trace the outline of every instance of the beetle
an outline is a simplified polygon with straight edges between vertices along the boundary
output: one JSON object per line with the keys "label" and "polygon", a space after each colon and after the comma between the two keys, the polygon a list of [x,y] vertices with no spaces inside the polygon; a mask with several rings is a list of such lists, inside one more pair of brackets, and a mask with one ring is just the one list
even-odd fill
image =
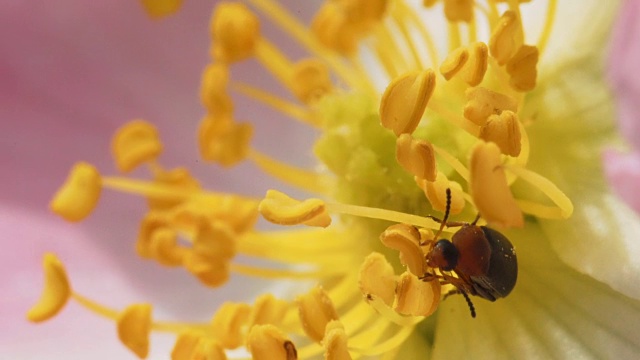
{"label": "beetle", "polygon": [[[440,229],[433,239],[432,245],[425,256],[428,267],[439,269],[442,275],[426,274],[422,279],[427,280],[435,277],[440,278],[443,284],[451,284],[457,288],[446,294],[445,298],[453,294],[462,294],[469,305],[472,317],[476,315],[474,307],[468,295],[478,296],[492,302],[499,298],[507,297],[516,285],[518,269],[515,249],[506,236],[499,232],[486,226],[475,225],[481,216],[479,214],[472,223],[458,222],[447,222],[450,210],[451,190],[446,189],[447,204],[443,221],[429,215],[434,220],[440,222]],[[436,240],[445,227],[461,227],[458,231],[453,234],[451,241],[444,239]],[[452,271],[457,277],[447,274]]]}

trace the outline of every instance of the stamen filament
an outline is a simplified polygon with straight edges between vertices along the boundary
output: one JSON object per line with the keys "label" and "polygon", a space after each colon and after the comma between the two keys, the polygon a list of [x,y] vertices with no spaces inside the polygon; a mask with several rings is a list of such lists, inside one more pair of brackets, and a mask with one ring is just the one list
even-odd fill
{"label": "stamen filament", "polygon": [[552,32],[553,24],[555,23],[555,19],[557,7],[557,0],[549,0],[547,7],[547,10],[545,24],[540,38],[537,45],[541,57],[547,45]]}
{"label": "stamen filament", "polygon": [[449,24],[448,29],[449,27],[449,51],[452,51],[456,49],[461,46],[461,39],[459,26],[457,23],[449,21],[448,24]]}
{"label": "stamen filament", "polygon": [[391,221],[397,223],[404,223],[431,229],[439,229],[440,224],[429,218],[423,217],[417,215],[409,214],[391,210],[346,204],[334,203],[325,203],[326,207],[329,212],[331,212],[368,218]]}
{"label": "stamen filament", "polygon": [[370,306],[376,310],[381,316],[390,322],[405,327],[411,327],[415,325],[424,319],[423,317],[415,316],[405,316],[400,314],[395,311],[382,301],[382,299],[373,295],[368,295],[367,302]]}
{"label": "stamen filament", "polygon": [[348,269],[335,267],[336,266],[314,270],[304,270],[306,271],[287,269],[271,269],[263,267],[247,265],[245,264],[231,263],[230,265],[231,271],[244,275],[272,279],[280,279],[284,278],[292,280],[319,279],[334,276],[340,273],[344,273],[348,271]]}
{"label": "stamen filament", "polygon": [[397,9],[402,12],[403,17],[407,15],[412,22],[412,26],[418,30],[423,38],[427,46],[427,50],[432,62],[432,68],[438,68],[440,61],[436,45],[430,33],[424,25],[423,20],[418,17],[415,11],[408,6],[404,0],[400,0],[396,2]]}
{"label": "stamen filament", "polygon": [[257,43],[255,49],[255,54],[258,60],[262,63],[264,67],[272,73],[282,84],[288,88],[290,88],[290,74],[293,64],[279,49],[264,38],[260,38]]}
{"label": "stamen filament", "polygon": [[388,338],[384,341],[372,347],[361,348],[359,349],[354,348],[353,350],[365,356],[370,355],[376,355],[384,353],[392,349],[395,349],[401,346],[401,345],[411,334],[413,330],[413,327],[403,327],[397,332],[392,336]]}
{"label": "stamen filament", "polygon": [[[561,218],[568,218],[573,213],[573,204],[569,198],[549,180],[538,174],[522,167],[509,165],[505,165],[506,169],[519,177],[523,180],[528,182],[544,193],[549,199],[555,203],[560,211]],[[531,206],[532,203],[526,202],[526,206]],[[536,206],[537,209],[543,209],[539,206]]]}
{"label": "stamen filament", "polygon": [[404,18],[400,12],[394,11],[393,16],[394,20],[400,31],[408,47],[414,62],[415,66],[420,69],[424,68],[425,66],[417,49],[408,28],[408,25]]}
{"label": "stamen filament", "polygon": [[198,193],[193,191],[186,191],[177,187],[164,185],[147,181],[117,177],[103,177],[102,182],[103,186],[122,192],[153,198],[164,199],[175,201],[185,200],[190,197]]}
{"label": "stamen filament", "polygon": [[313,118],[307,108],[290,102],[263,90],[248,84],[237,82],[232,83],[232,88],[246,96],[263,103],[294,119],[317,128],[321,127],[317,120]]}
{"label": "stamen filament", "polygon": [[445,150],[434,145],[433,144],[433,149],[438,155],[440,157],[452,167],[464,180],[468,182],[470,175],[469,171],[457,158],[450,154]]}
{"label": "stamen filament", "polygon": [[249,149],[248,159],[252,161],[263,171],[267,174],[286,183],[305,190],[315,193],[324,193],[328,182],[322,175],[280,162],[254,149]]}

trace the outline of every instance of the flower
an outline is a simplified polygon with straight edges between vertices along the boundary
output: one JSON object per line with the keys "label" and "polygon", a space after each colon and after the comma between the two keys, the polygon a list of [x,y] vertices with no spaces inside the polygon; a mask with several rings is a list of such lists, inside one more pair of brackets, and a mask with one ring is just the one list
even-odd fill
{"label": "flower", "polygon": [[[637,220],[623,208],[614,215],[604,212],[618,205],[606,187],[598,160],[599,150],[615,133],[611,123],[611,101],[602,81],[598,52],[615,9],[609,7],[590,19],[593,30],[561,42],[549,41],[557,19],[568,20],[553,0],[546,4],[546,19],[538,38],[531,40],[523,23],[530,8],[528,4],[488,2],[474,12],[474,2],[445,2],[430,13],[446,16],[449,32],[448,54],[443,60],[417,9],[403,2],[328,1],[320,8],[309,30],[273,0],[253,0],[249,2],[285,30],[315,57],[293,62],[260,32],[261,20],[242,3],[222,2],[215,7],[211,25],[211,63],[203,72],[201,97],[206,113],[197,134],[202,159],[227,167],[250,161],[272,177],[320,196],[298,200],[271,188],[262,199],[207,190],[184,168],[166,168],[157,160],[164,147],[154,124],[136,119],[117,130],[110,147],[120,172],[126,173],[143,165],[151,172],[149,181],[127,176],[105,176],[92,164],[78,162],[50,205],[53,211],[70,222],[87,218],[108,189],[146,197],[148,209],[141,222],[136,248],[138,255],[166,266],[182,267],[205,286],[220,287],[234,272],[271,280],[310,280],[319,285],[300,291],[294,301],[265,294],[248,303],[224,303],[207,323],[157,321],[149,303],[139,303],[116,311],[80,294],[56,255],[45,255],[46,287],[43,296],[27,315],[31,321],[44,321],[58,313],[71,300],[116,323],[121,342],[142,359],[148,355],[150,331],[165,331],[177,334],[173,358],[205,357],[224,358],[224,351],[244,345],[254,358],[344,358],[391,353],[405,359],[413,350],[436,357],[527,357],[573,353],[585,356],[632,356],[640,346],[631,329],[638,317],[637,265],[629,256]],[[321,131],[313,149],[327,170],[310,171],[277,160],[252,147],[253,126],[237,120],[230,90],[254,99]],[[236,80],[228,71],[246,58],[256,59],[293,94],[294,100]],[[503,264],[504,273],[477,270],[487,283],[471,278],[474,266],[482,268],[482,257],[452,257],[447,253],[462,231],[477,231],[472,239],[489,243],[490,265]],[[381,93],[357,53],[376,59],[387,82]],[[471,321],[463,302],[440,299],[445,286],[463,295],[476,319]],[[259,230],[255,225],[258,216],[281,226],[305,225],[310,228]],[[453,241],[434,241],[461,226]],[[501,229],[511,242],[494,230],[476,226],[480,221]],[[582,44],[581,52],[567,52],[561,45]],[[515,256],[511,243],[517,248],[519,268],[515,290]],[[238,255],[257,257],[263,262],[243,263]],[[492,31],[484,41],[479,41],[483,25]],[[442,221],[430,214],[444,210]],[[480,300],[504,297],[494,304]]]}

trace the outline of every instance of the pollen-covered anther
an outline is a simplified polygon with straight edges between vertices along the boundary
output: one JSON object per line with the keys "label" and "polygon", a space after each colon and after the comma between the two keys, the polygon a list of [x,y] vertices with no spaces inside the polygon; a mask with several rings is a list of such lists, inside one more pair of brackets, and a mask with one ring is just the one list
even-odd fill
{"label": "pollen-covered anther", "polygon": [[469,55],[469,59],[463,68],[460,73],[461,78],[470,86],[478,86],[482,81],[486,72],[488,64],[488,49],[486,44],[482,42],[476,42],[468,46]]}
{"label": "pollen-covered anther", "polygon": [[233,258],[236,254],[236,246],[237,236],[228,225],[221,221],[209,221],[203,217],[199,222],[196,228],[196,232],[193,241],[193,251],[203,256],[216,257],[229,260]]}
{"label": "pollen-covered anther", "polygon": [[240,346],[244,343],[244,327],[247,323],[251,309],[249,305],[242,303],[226,302],[221,305],[212,319],[211,324],[216,337],[221,345],[226,349],[234,349]]}
{"label": "pollen-covered anther", "polygon": [[396,78],[387,86],[381,100],[379,110],[381,122],[384,127],[393,131],[398,136],[404,133],[411,134],[417,127],[421,119],[435,87],[435,73],[429,69],[421,72],[411,72],[400,76]]}
{"label": "pollen-covered anther", "polygon": [[217,221],[223,223],[231,229],[235,234],[241,234],[253,228],[258,216],[258,202],[252,199],[244,198],[240,196],[228,194],[205,194],[207,195],[198,196],[180,204],[171,210],[171,223],[175,226],[186,231],[196,232],[202,221],[215,222]]}
{"label": "pollen-covered anther", "polygon": [[349,18],[349,14],[345,10],[344,4],[337,1],[325,1],[314,17],[311,24],[311,31],[322,45],[345,56],[349,56],[355,53],[357,49],[358,42],[364,34],[363,23],[354,22]]}
{"label": "pollen-covered anther", "polygon": [[120,341],[140,358],[146,358],[149,351],[149,338],[152,320],[151,314],[152,308],[151,304],[145,303],[129,305],[124,311],[119,314],[117,321],[117,330]]}
{"label": "pollen-covered anther", "polygon": [[470,162],[470,179],[469,183],[471,195],[480,214],[488,223],[506,227],[518,227],[523,226],[523,216],[521,210],[517,205],[508,185],[505,173],[502,166],[500,150],[496,144],[480,141],[472,150]]}
{"label": "pollen-covered anther", "polygon": [[424,140],[417,140],[408,134],[401,134],[396,141],[396,158],[398,162],[404,169],[418,178],[434,181],[437,174],[436,163],[433,146],[428,142]]}
{"label": "pollen-covered anther", "polygon": [[201,122],[198,131],[198,135],[200,154],[204,160],[218,163],[223,166],[228,167],[232,166],[240,162],[246,158],[249,150],[250,141],[253,134],[253,128],[250,124],[244,123],[238,123],[226,117],[216,118],[207,115]]}
{"label": "pollen-covered anther", "polygon": [[461,47],[456,49],[449,53],[441,65],[439,70],[443,77],[447,80],[449,80],[461,71],[469,58],[469,50],[465,47]]}
{"label": "pollen-covered anther", "polygon": [[228,63],[236,62],[247,58],[253,55],[257,43],[260,37],[260,23],[258,17],[247,8],[247,6],[239,2],[232,2],[224,1],[219,3],[215,8],[211,20],[210,29],[213,43],[212,46],[212,55],[214,59]]}
{"label": "pollen-covered anther", "polygon": [[327,212],[324,201],[317,199],[309,199],[301,201],[291,198],[285,194],[274,190],[268,190],[266,196],[260,203],[258,209],[264,218],[273,223],[283,225],[293,225],[304,224],[309,226],[328,227],[331,223],[331,219]]}
{"label": "pollen-covered anther", "polygon": [[332,320],[338,320],[338,314],[331,300],[328,295],[321,286],[317,285],[307,293],[300,296],[296,297],[295,301],[298,307],[298,311],[302,326],[309,338],[317,342],[322,341],[327,324]]}
{"label": "pollen-covered anther", "polygon": [[348,338],[343,325],[338,320],[332,320],[327,324],[322,344],[325,351],[324,356],[324,360],[351,360],[352,358],[348,351]]}
{"label": "pollen-covered anther", "polygon": [[360,268],[358,282],[360,290],[364,296],[374,295],[379,297],[386,305],[391,306],[395,297],[396,279],[392,266],[382,254],[375,252],[371,252],[365,259]]}
{"label": "pollen-covered anther", "polygon": [[497,25],[494,28],[489,43],[490,54],[496,59],[499,65],[503,65],[507,63],[508,60],[512,58],[523,44],[524,36],[521,22],[516,12],[508,9],[500,18]]}
{"label": "pollen-covered anther", "polygon": [[421,179],[415,179],[418,186],[422,189],[435,211],[445,212],[447,205],[446,189],[450,189],[451,195],[450,214],[459,214],[464,208],[465,202],[461,185],[454,181],[448,180],[444,173],[438,172],[436,180],[432,182]]}
{"label": "pollen-covered anther", "polygon": [[158,131],[154,125],[146,121],[137,119],[129,122],[117,129],[112,139],[111,150],[118,170],[122,172],[129,172],[143,163],[155,160],[162,152],[163,146],[159,138]]}
{"label": "pollen-covered anther", "polygon": [[294,344],[286,336],[283,332],[273,325],[256,325],[251,328],[247,337],[246,345],[254,360],[271,360],[275,359],[292,360],[297,360],[297,351]]}
{"label": "pollen-covered anther", "polygon": [[465,22],[469,22],[473,19],[473,14],[474,0],[444,0],[444,12],[447,20],[454,22],[462,21]]}
{"label": "pollen-covered anther", "polygon": [[188,250],[177,243],[177,233],[170,225],[165,215],[158,213],[152,212],[147,214],[141,223],[136,245],[136,251],[138,255],[144,258],[153,259],[166,266],[181,266]]}
{"label": "pollen-covered anther", "polygon": [[182,4],[183,0],[141,0],[143,6],[148,15],[152,17],[158,18],[174,14],[179,10]]}
{"label": "pollen-covered anther", "polygon": [[[158,169],[154,170],[154,183],[164,186],[168,186],[177,191],[175,192],[190,193],[195,193],[201,191],[201,185],[190,173],[187,169],[179,167],[170,170]],[[167,210],[179,204],[185,200],[182,199],[178,199],[174,197],[148,197],[147,200],[148,207],[153,210]]]}
{"label": "pollen-covered anther", "polygon": [[440,302],[441,292],[441,287],[439,281],[435,279],[431,281],[423,281],[419,279],[413,274],[406,272],[400,276],[397,288],[397,294],[394,306],[394,310],[404,315],[421,316],[429,316],[436,310]]}
{"label": "pollen-covered anther", "polygon": [[56,193],[51,201],[49,206],[52,211],[68,221],[76,222],[84,219],[91,213],[98,203],[102,189],[102,181],[99,171],[92,165],[84,162],[80,162],[75,164],[65,182]]}
{"label": "pollen-covered anther", "polygon": [[400,251],[400,259],[403,265],[407,266],[408,270],[417,276],[422,276],[426,271],[426,261],[420,245],[420,234],[417,228],[411,225],[403,224],[396,224],[387,228],[380,236],[380,240],[386,247]]}
{"label": "pollen-covered anther", "polygon": [[507,72],[510,76],[510,86],[516,90],[523,92],[532,90],[535,88],[537,79],[537,65],[539,58],[539,52],[536,46],[522,45],[513,57],[507,62],[506,67]]}
{"label": "pollen-covered anther", "polygon": [[208,65],[204,71],[201,80],[200,95],[201,101],[209,113],[215,117],[219,117],[230,116],[233,112],[233,101],[227,91],[227,87],[229,80],[229,71],[228,64],[220,62],[215,62]]}
{"label": "pollen-covered anther", "polygon": [[[226,360],[227,357],[221,345],[215,340],[210,338],[200,337],[193,350],[190,357],[184,359],[193,360]],[[171,360],[179,360],[173,358]]]}
{"label": "pollen-covered anther", "polygon": [[464,108],[464,114],[465,118],[477,125],[481,126],[485,124],[490,115],[500,115],[503,111],[508,110],[513,112],[517,112],[517,104],[516,100],[506,95],[492,91],[483,87],[474,87],[466,90],[465,94],[468,101],[467,102]]}
{"label": "pollen-covered anther", "polygon": [[500,149],[503,154],[515,157],[519,155],[521,150],[521,135],[519,125],[519,121],[517,115],[511,111],[505,111],[498,115],[491,115],[486,124],[481,127],[479,137],[486,141],[494,142]]}
{"label": "pollen-covered anther", "polygon": [[171,355],[171,360],[191,360],[197,345],[202,335],[194,331],[186,331],[181,333],[177,336],[176,341],[172,350]]}
{"label": "pollen-covered anther", "polygon": [[71,295],[71,290],[68,278],[63,264],[53,253],[47,253],[43,258],[43,266],[45,275],[44,290],[39,300],[27,313],[27,320],[34,322],[39,322],[47,320],[56,315],[65,305],[68,301]]}
{"label": "pollen-covered anther", "polygon": [[283,300],[275,298],[272,294],[267,293],[258,297],[251,309],[248,322],[249,326],[257,325],[270,324],[276,325],[280,324],[284,316],[291,305],[287,302]]}
{"label": "pollen-covered anther", "polygon": [[352,22],[362,24],[363,26],[372,23],[377,22],[382,20],[388,8],[389,0],[340,0],[348,19]]}
{"label": "pollen-covered anther", "polygon": [[187,270],[195,276],[205,285],[211,287],[219,287],[228,281],[230,274],[230,264],[228,259],[216,256],[207,256],[191,251],[186,254],[183,264],[186,270]]}
{"label": "pollen-covered anther", "polygon": [[316,102],[325,95],[333,90],[333,86],[328,69],[325,63],[317,59],[304,59],[295,64],[291,74],[290,86],[297,99],[306,104],[312,104]]}

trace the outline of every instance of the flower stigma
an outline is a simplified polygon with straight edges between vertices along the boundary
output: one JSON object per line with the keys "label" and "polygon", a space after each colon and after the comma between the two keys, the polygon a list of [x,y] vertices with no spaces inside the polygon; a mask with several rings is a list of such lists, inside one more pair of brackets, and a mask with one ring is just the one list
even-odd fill
{"label": "flower stigma", "polygon": [[[204,286],[223,289],[231,276],[243,275],[275,282],[301,282],[301,292],[294,298],[279,298],[267,292],[250,303],[226,302],[204,323],[167,322],[154,318],[151,303],[139,303],[115,310],[81,294],[55,254],[44,255],[45,292],[26,317],[37,323],[57,315],[69,300],[115,323],[120,342],[140,358],[148,357],[151,332],[169,332],[177,336],[171,359],[234,359],[229,351],[243,347],[253,359],[345,359],[399,355],[402,345],[417,333],[429,333],[444,297],[458,279],[455,274],[429,266],[427,256],[439,236],[449,239],[456,230],[437,221],[448,209],[454,222],[477,222],[503,231],[530,226],[541,218],[561,221],[572,216],[573,203],[545,174],[528,167],[532,150],[528,128],[537,122],[528,95],[539,86],[538,66],[554,28],[556,0],[549,0],[541,31],[536,39],[528,35],[522,20],[529,6],[526,1],[450,1],[326,0],[310,24],[304,24],[275,0],[217,1],[210,20],[211,61],[202,72],[200,95],[205,112],[194,140],[203,160],[227,168],[249,161],[267,175],[311,194],[306,199],[295,199],[276,189],[266,189],[263,199],[208,189],[185,168],[166,168],[158,160],[163,151],[161,135],[152,122],[136,119],[116,130],[110,148],[120,175],[104,175],[93,165],[79,161],[49,205],[53,212],[69,222],[83,221],[111,190],[145,198],[148,211],[142,215],[134,249],[140,257],[168,267],[183,268]],[[253,126],[235,118],[233,96],[244,96],[319,131],[317,141],[310,145],[319,162],[319,168],[305,170],[252,148]],[[255,59],[291,93],[287,99],[258,86],[234,80],[230,69],[248,58]],[[272,21],[308,52],[307,58],[291,59],[260,32],[262,21]],[[181,1],[164,1],[161,7],[149,10],[150,16],[163,16],[177,10]],[[279,266],[236,263],[237,254],[267,260]],[[436,29],[421,18],[425,14],[444,18],[445,29]],[[259,216],[282,227],[265,231],[256,226]],[[136,179],[126,174],[145,166],[149,177]],[[434,31],[449,34],[445,44],[438,44]]]}

